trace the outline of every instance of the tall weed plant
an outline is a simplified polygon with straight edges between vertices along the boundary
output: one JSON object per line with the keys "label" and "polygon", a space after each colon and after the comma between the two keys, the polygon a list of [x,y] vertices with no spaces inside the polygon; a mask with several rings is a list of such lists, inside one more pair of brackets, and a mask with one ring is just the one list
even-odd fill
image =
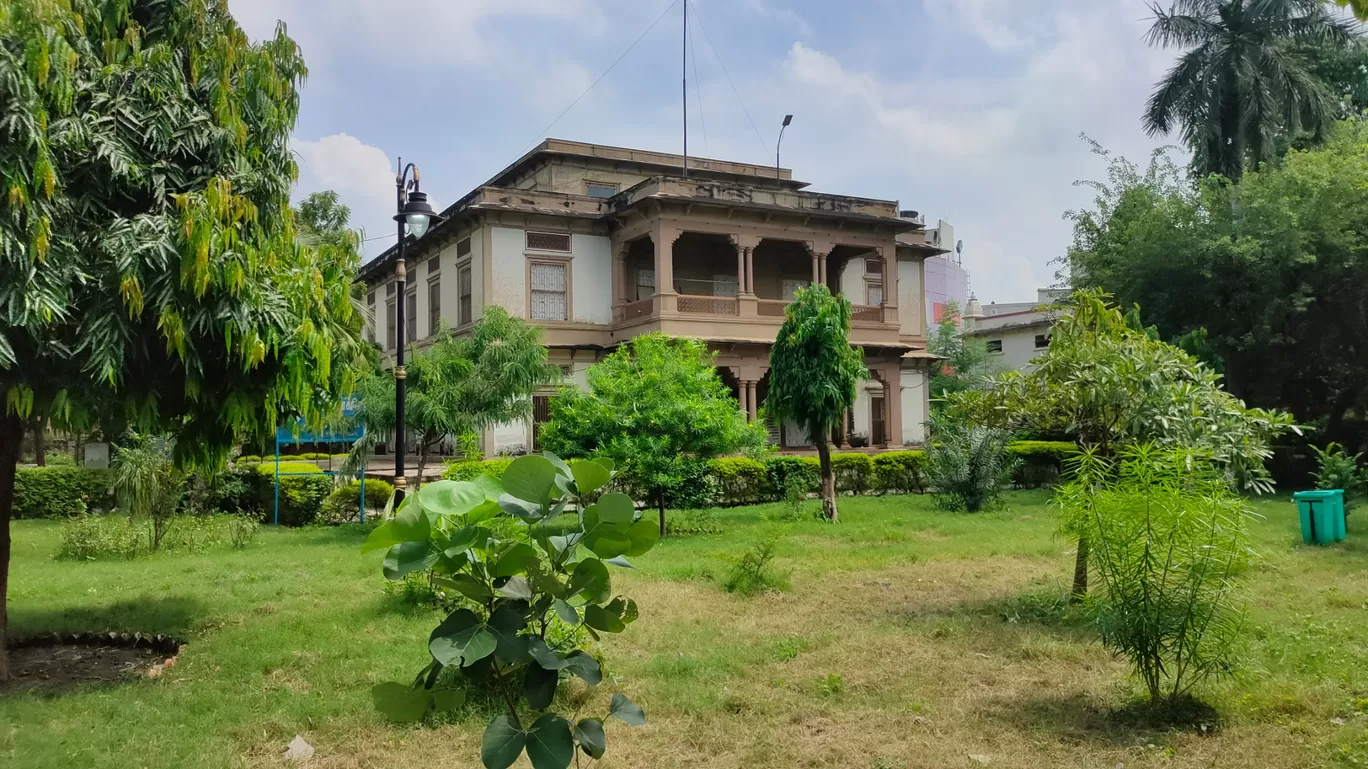
{"label": "tall weed plant", "polygon": [[1209,457],[1189,450],[1161,448],[1147,444],[1124,449],[1112,461],[1089,449],[1072,461],[1072,479],[1056,493],[1067,531],[1091,542],[1091,566],[1102,587],[1087,599],[1090,613],[1106,647],[1129,661],[1134,673],[1144,684],[1152,707],[1177,712],[1189,698],[1193,687],[1207,679],[1230,672],[1245,612],[1239,581],[1251,558],[1247,522],[1252,513]]}

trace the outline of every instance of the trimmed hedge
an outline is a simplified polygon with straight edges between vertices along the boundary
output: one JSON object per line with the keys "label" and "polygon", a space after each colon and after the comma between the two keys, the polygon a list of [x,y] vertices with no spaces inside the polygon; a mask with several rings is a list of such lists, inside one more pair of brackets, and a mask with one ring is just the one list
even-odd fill
{"label": "trimmed hedge", "polygon": [[1037,488],[1053,485],[1063,471],[1067,460],[1078,452],[1078,446],[1071,442],[1049,441],[1015,441],[1008,445],[1008,451],[1022,460],[1013,476],[1013,484],[1020,488]]}
{"label": "trimmed hedge", "polygon": [[[333,490],[323,503],[319,521],[327,524],[347,523],[359,520],[361,482],[354,480]],[[365,482],[365,498],[367,511],[383,510],[395,489],[391,484],[379,479],[367,478]]]}
{"label": "trimmed hedge", "polygon": [[57,518],[79,514],[82,510],[80,503],[83,497],[90,512],[112,509],[114,505],[110,471],[67,466],[59,467],[19,468],[16,475],[12,518],[19,519]]}
{"label": "trimmed hedge", "polygon": [[[736,506],[783,500],[790,478],[795,479],[803,493],[817,493],[820,488],[820,466],[816,456],[773,455],[761,460],[739,457],[717,458],[704,463],[706,470],[667,493],[667,502],[671,507]],[[871,455],[853,452],[832,454],[832,460],[838,492],[855,494],[878,493],[883,494],[926,493],[925,452],[921,450],[903,450]],[[1017,486],[1036,487],[1053,483],[1062,470],[1066,459],[1077,452],[1075,444],[1065,442],[1019,441],[1010,445],[1009,450],[1023,460],[1016,482]],[[482,474],[501,476],[513,459],[507,458],[482,460],[462,460],[449,463],[443,477],[449,480],[468,481]],[[615,488],[630,489],[634,495],[645,498],[646,492],[636,488],[629,474],[620,473],[614,481]]]}

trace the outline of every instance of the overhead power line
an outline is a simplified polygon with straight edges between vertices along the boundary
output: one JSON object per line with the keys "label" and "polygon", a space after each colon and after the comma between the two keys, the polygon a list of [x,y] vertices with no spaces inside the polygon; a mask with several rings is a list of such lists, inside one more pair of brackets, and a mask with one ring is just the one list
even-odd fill
{"label": "overhead power line", "polygon": [[696,22],[704,34],[705,39],[712,50],[722,70],[751,126],[761,144],[766,157],[770,151],[770,146],[761,135],[723,61],[717,48],[711,40],[706,28],[702,21],[696,5],[689,0],[685,0],[693,7]]}
{"label": "overhead power line", "polygon": [[673,0],[646,30],[601,74],[574,101],[523,148],[522,152],[525,152],[533,146],[544,136],[567,114],[639,44],[681,0]]}

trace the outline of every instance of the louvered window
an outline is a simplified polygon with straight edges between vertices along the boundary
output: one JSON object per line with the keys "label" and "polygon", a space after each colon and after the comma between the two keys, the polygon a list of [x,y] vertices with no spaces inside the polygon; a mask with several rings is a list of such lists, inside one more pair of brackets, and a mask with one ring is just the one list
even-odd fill
{"label": "louvered window", "polygon": [[567,265],[562,263],[540,262],[532,262],[531,267],[531,318],[535,320],[558,320],[563,321],[567,319]]}

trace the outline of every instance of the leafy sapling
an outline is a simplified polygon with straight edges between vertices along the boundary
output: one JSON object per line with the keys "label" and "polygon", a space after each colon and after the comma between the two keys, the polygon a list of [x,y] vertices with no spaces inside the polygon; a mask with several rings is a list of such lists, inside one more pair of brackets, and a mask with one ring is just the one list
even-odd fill
{"label": "leafy sapling", "polygon": [[[383,572],[392,581],[420,572],[464,599],[429,635],[430,660],[410,684],[382,683],[371,691],[377,708],[393,721],[417,722],[431,712],[460,707],[468,690],[480,691],[503,703],[503,710],[486,726],[481,757],[486,769],[507,769],[525,752],[534,769],[566,769],[578,750],[595,760],[606,753],[605,721],[612,717],[633,726],[645,723],[644,712],[621,693],[614,694],[608,711],[599,718],[556,713],[557,689],[572,676],[594,687],[604,678],[599,662],[582,647],[581,640],[624,631],[639,615],[634,600],[612,594],[609,566],[633,568],[627,559],[648,552],[660,538],[657,522],[642,518],[631,498],[618,492],[595,495],[611,481],[615,465],[605,458],[566,463],[551,454],[518,458],[498,480],[487,475],[468,482],[446,481],[430,483],[404,500],[391,520],[372,531],[362,551],[386,550]],[[447,685],[453,674],[465,687]]]}

